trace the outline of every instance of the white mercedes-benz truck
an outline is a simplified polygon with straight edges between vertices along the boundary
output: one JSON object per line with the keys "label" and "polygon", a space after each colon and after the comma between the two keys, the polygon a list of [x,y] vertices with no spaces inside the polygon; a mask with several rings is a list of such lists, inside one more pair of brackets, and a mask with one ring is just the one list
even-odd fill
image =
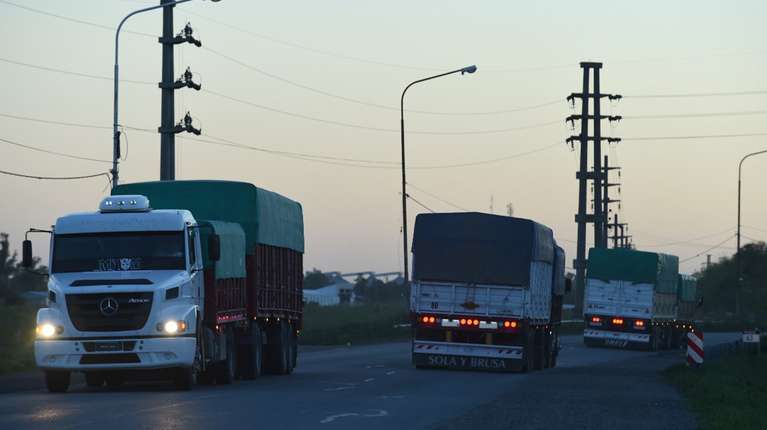
{"label": "white mercedes-benz truck", "polygon": [[[162,181],[120,185],[99,205],[99,211],[69,214],[58,218],[51,232],[47,307],[38,310],[35,347],[36,365],[44,372],[47,388],[54,393],[68,390],[71,372],[83,372],[88,386],[116,386],[133,377],[171,379],[179,389],[188,389],[196,382],[229,384],[236,378],[253,379],[263,372],[290,375],[297,362],[297,337],[302,323],[302,277],[303,227],[300,203],[240,181]],[[25,239],[23,249],[25,266],[33,259],[31,241]]]}

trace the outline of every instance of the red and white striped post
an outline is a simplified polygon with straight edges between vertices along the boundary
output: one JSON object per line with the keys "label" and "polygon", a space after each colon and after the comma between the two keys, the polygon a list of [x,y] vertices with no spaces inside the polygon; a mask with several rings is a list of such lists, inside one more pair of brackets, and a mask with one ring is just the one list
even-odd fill
{"label": "red and white striped post", "polygon": [[702,331],[698,330],[693,330],[687,333],[687,367],[698,367],[702,365],[704,360],[704,344],[703,339],[704,337]]}

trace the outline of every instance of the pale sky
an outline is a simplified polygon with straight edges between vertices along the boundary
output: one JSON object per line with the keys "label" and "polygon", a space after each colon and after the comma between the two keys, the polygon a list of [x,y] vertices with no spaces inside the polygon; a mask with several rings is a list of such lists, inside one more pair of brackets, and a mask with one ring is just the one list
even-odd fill
{"label": "pale sky", "polygon": [[[626,139],[603,149],[622,170],[621,220],[629,223],[637,248],[674,254],[685,260],[725,240],[724,246],[710,251],[714,258],[732,253],[735,246],[737,163],[744,154],[767,148],[767,136],[685,139],[631,140],[640,137],[697,136],[766,133],[767,94],[710,97],[644,98],[638,96],[765,91],[767,2],[759,1],[579,1],[418,1],[363,2],[338,0],[283,2],[224,0],[218,3],[196,0],[176,7],[176,31],[190,20],[204,48],[181,44],[175,49],[177,76],[189,65],[204,91],[180,90],[175,94],[177,119],[189,110],[208,141],[223,139],[264,149],[388,163],[341,162],[337,165],[197,142],[189,135],[177,135],[177,179],[225,179],[247,181],[303,203],[306,233],[305,269],[401,271],[399,140],[399,95],[407,82],[476,63],[477,74],[450,76],[411,88],[405,106],[411,110],[463,113],[505,111],[546,104],[539,108],[485,115],[436,115],[406,112],[408,175],[411,196],[435,211],[457,211],[442,200],[469,210],[490,211],[491,195],[498,214],[512,201],[516,214],[549,225],[568,254],[568,267],[575,255],[577,196],[577,157],[563,141],[573,133],[563,122],[571,111],[563,98],[582,89],[579,61],[602,61],[602,91],[626,96],[620,103],[602,102],[602,112],[625,116],[620,124],[604,127],[605,134]],[[39,70],[12,62],[110,78],[112,73],[114,32],[22,9],[9,3],[112,28],[129,12],[151,2],[124,0],[1,0],[0,9],[0,138],[29,146],[95,159],[111,160],[112,80]],[[0,231],[9,232],[16,249],[28,227],[46,227],[67,212],[93,210],[108,192],[106,180],[42,181],[0,175]],[[64,158],[0,142],[0,170],[35,175],[64,176],[106,172],[110,164]],[[743,241],[767,239],[767,155],[745,162],[743,180]],[[161,47],[155,38],[125,32],[121,38],[121,78],[152,83],[160,80]],[[155,130],[160,123],[160,91],[155,84],[121,82],[121,124]],[[129,151],[120,168],[122,183],[159,179],[159,134],[127,129]],[[161,10],[131,18],[124,30],[160,35]],[[7,115],[106,127],[81,128],[12,119]],[[443,166],[500,158],[544,148],[531,155],[468,167]],[[35,251],[47,258],[47,237],[35,236]],[[681,265],[686,273],[699,269],[705,254]],[[426,210],[409,202],[411,233],[415,215]],[[736,113],[740,115],[667,117],[703,113]],[[221,98],[216,93],[265,107],[273,111]],[[466,134],[456,132],[515,129],[522,130]],[[417,130],[452,134],[419,134]],[[342,98],[383,106],[362,105]]]}

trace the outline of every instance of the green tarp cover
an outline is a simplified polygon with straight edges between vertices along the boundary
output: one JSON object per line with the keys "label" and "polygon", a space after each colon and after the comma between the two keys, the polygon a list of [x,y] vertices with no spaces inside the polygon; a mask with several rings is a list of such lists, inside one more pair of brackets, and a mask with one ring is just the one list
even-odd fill
{"label": "green tarp cover", "polygon": [[245,253],[245,234],[240,224],[217,221],[197,221],[200,226],[201,241],[205,267],[209,267],[213,262],[208,259],[208,239],[211,234],[215,232],[220,238],[220,256],[219,261],[215,262],[215,279],[243,278],[246,276]]}
{"label": "green tarp cover", "polygon": [[654,284],[658,292],[676,294],[678,281],[678,257],[669,255],[619,248],[614,249],[592,248],[589,252],[587,267],[587,277],[596,279],[625,281],[635,283],[643,283]]}
{"label": "green tarp cover", "polygon": [[679,291],[679,297],[681,301],[688,302],[693,302],[697,301],[698,297],[697,286],[697,282],[695,278],[691,276],[687,275],[679,275],[679,281],[678,285]]}
{"label": "green tarp cover", "polygon": [[257,243],[292,249],[299,252],[304,252],[304,237],[302,208],[299,203],[277,194],[243,182],[207,180],[191,180],[187,181],[161,181],[125,184],[119,185],[112,190],[112,195],[127,194],[140,194],[148,197],[152,209],[188,209],[197,220],[213,220],[238,223],[244,231],[248,253],[252,253]]}

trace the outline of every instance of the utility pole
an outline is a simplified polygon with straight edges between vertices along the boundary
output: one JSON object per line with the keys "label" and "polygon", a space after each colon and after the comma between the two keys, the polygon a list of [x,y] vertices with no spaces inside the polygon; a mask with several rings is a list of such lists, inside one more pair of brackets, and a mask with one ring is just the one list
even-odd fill
{"label": "utility pole", "polygon": [[[606,219],[604,226],[604,230],[605,244],[609,235],[609,230],[614,226],[609,223],[610,205],[617,202],[620,210],[620,199],[611,199],[609,196],[609,191],[611,187],[620,187],[620,182],[610,182],[609,172],[612,170],[620,170],[620,167],[609,165],[609,157],[605,155],[602,169],[603,183],[603,207],[602,212]],[[617,243],[615,239],[617,231],[614,231],[613,240],[613,248],[615,248]],[[615,212],[615,219],[617,223],[617,212]],[[618,188],[618,189],[620,193],[620,188]]]}
{"label": "utility pole", "polygon": [[175,180],[175,134],[185,131],[199,135],[202,131],[192,126],[192,117],[187,113],[182,121],[174,125],[175,117],[174,94],[177,89],[187,87],[198,90],[202,87],[192,81],[192,72],[188,69],[179,79],[174,81],[174,46],[181,43],[191,43],[200,48],[201,42],[193,37],[193,29],[188,23],[179,35],[174,36],[173,12],[175,5],[163,6],[163,35],[158,39],[162,46],[162,81],[159,85],[162,93],[161,100],[161,125],[158,130],[161,135],[160,170],[160,180]]}
{"label": "utility pole", "polygon": [[[583,314],[583,296],[585,285],[586,253],[586,224],[590,223],[594,224],[594,246],[600,248],[607,248],[607,242],[605,226],[607,219],[604,210],[603,201],[601,141],[620,142],[620,138],[606,137],[601,136],[601,121],[605,119],[612,121],[620,120],[620,117],[609,116],[605,117],[601,115],[601,99],[607,97],[611,100],[621,99],[621,95],[601,94],[599,73],[603,63],[595,62],[581,62],[580,66],[583,70],[583,86],[582,93],[573,93],[566,99],[574,104],[576,98],[581,100],[581,115],[571,115],[565,120],[574,126],[576,120],[580,121],[580,135],[567,137],[566,142],[573,146],[575,141],[580,143],[580,157],[579,170],[576,174],[579,184],[578,213],[574,216],[577,224],[577,246],[576,259],[572,262],[576,272],[576,314]],[[587,181],[592,181],[594,193],[594,209],[592,214],[587,213]],[[593,171],[588,170],[588,143],[593,141]],[[593,121],[594,134],[590,136],[588,132],[588,124],[589,120]],[[593,115],[589,115],[589,100],[593,100]],[[593,92],[590,92],[590,79],[593,74]]]}

